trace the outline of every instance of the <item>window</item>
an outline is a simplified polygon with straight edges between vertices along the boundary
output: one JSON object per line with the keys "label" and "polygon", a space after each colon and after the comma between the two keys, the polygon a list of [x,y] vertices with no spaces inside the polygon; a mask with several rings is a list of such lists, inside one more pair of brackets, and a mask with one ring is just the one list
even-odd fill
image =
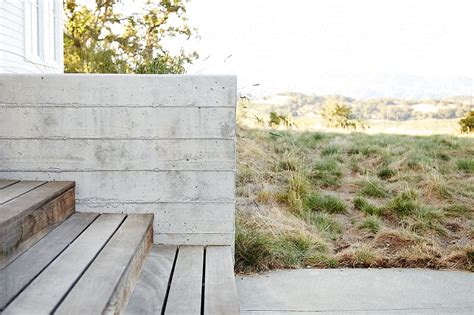
{"label": "window", "polygon": [[25,16],[27,17],[25,21],[25,57],[33,59],[42,59],[44,54],[43,39],[43,32],[44,34],[43,25],[43,1],[39,0],[25,0]]}

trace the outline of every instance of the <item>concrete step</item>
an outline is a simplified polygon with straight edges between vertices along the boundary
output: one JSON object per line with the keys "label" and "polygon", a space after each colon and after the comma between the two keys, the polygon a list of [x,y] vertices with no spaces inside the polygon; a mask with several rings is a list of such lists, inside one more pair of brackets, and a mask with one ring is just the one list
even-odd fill
{"label": "concrete step", "polygon": [[75,211],[75,183],[70,181],[58,181],[54,182],[38,181],[30,181],[0,180],[0,269],[3,269],[13,260],[33,245],[55,227],[61,223]]}
{"label": "concrete step", "polygon": [[[61,231],[62,225],[38,242],[37,246],[51,248],[58,253],[48,253],[49,260],[42,258],[40,267],[30,273],[30,280],[23,285],[16,285],[17,293],[7,301],[3,314],[89,314],[122,313],[141,271],[143,263],[152,246],[152,215],[96,214],[81,214],[73,216],[62,224],[69,226]],[[33,262],[34,254],[22,263],[21,258],[37,248],[33,247],[9,265],[10,270],[2,275],[3,279],[8,278],[14,282],[18,277],[12,274],[13,269],[19,273],[25,272],[24,268]],[[64,238],[75,238],[66,242],[60,242],[61,233],[71,233]]]}

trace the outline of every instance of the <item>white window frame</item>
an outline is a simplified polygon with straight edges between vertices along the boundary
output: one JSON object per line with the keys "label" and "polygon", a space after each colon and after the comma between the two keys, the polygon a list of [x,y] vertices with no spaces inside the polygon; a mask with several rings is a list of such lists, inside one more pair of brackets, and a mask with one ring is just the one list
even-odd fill
{"label": "white window frame", "polygon": [[42,0],[25,0],[24,4],[25,14],[25,58],[30,61],[36,63],[44,63],[44,6]]}
{"label": "white window frame", "polygon": [[63,17],[63,9],[62,4],[63,4],[62,0],[51,0],[51,18],[53,19],[52,24],[53,26],[51,32],[52,33],[51,40],[53,42],[52,49],[52,54],[51,59],[55,66],[63,68],[63,35],[62,29]]}

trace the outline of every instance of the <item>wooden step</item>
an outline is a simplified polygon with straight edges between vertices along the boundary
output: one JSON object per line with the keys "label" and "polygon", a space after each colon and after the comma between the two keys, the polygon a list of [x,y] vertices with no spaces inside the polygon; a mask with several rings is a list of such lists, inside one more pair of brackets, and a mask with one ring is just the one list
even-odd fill
{"label": "wooden step", "polygon": [[129,215],[121,227],[67,296],[55,313],[60,314],[117,314],[122,313],[139,278],[144,262],[150,251],[153,243],[152,221],[153,215]]}
{"label": "wooden step", "polygon": [[152,215],[141,215],[101,214],[89,225],[35,277],[22,290],[6,307],[3,314],[88,314],[121,313],[138,278],[144,261],[152,245]]}
{"label": "wooden step", "polygon": [[174,247],[159,245],[153,247],[150,255],[145,263],[143,272],[125,311],[127,315],[145,314],[239,314],[239,306],[233,268],[232,252],[230,246],[180,246],[178,250]]}
{"label": "wooden step", "polygon": [[0,311],[16,296],[60,254],[95,220],[98,214],[86,213],[76,213],[71,216],[63,223],[53,230],[16,259],[0,271],[0,283],[5,284],[3,288],[3,294],[0,294]]}
{"label": "wooden step", "polygon": [[0,269],[3,269],[20,254],[29,248],[50,231],[71,215],[75,209],[75,199],[74,182],[15,181],[11,180],[0,180]]}

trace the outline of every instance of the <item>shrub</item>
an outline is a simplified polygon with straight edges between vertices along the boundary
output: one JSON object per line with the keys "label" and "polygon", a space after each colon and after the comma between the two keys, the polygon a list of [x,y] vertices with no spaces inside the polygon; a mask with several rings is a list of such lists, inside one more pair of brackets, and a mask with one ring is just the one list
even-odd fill
{"label": "shrub", "polygon": [[465,114],[465,116],[461,119],[460,119],[459,123],[461,130],[462,133],[473,133],[474,131],[474,110],[472,110]]}
{"label": "shrub", "polygon": [[311,194],[306,200],[306,206],[309,210],[316,211],[324,211],[330,213],[345,213],[347,209],[345,202],[339,198],[335,196],[331,195]]}

